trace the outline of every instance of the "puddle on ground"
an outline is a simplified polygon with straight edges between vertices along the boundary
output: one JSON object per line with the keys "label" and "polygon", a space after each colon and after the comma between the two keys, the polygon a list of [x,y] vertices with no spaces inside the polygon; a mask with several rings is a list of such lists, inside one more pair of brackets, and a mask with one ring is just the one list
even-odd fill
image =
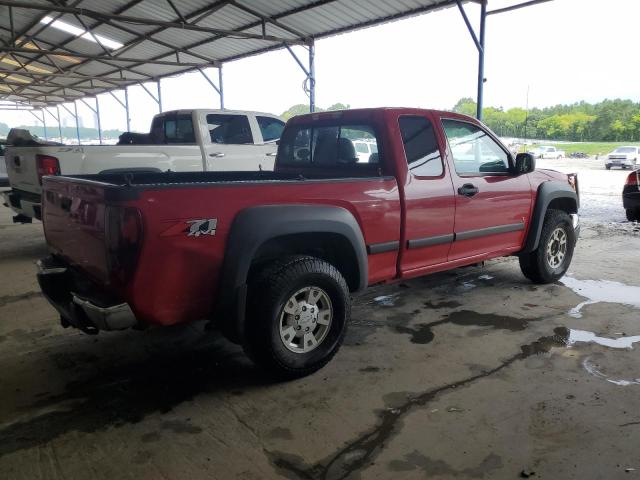
{"label": "puddle on ground", "polygon": [[640,378],[630,379],[626,379],[615,377],[612,375],[608,375],[602,371],[599,365],[590,355],[583,360],[582,364],[585,370],[590,374],[596,377],[604,380],[610,383],[620,386],[640,385]]}
{"label": "puddle on ground", "polygon": [[567,345],[570,346],[577,343],[594,343],[611,348],[620,349],[632,349],[634,343],[640,342],[640,336],[635,336],[612,338],[601,337],[592,332],[581,330],[572,330],[569,331],[569,336],[567,341]]}
{"label": "puddle on ground", "polygon": [[491,280],[495,278],[491,275],[485,274],[478,277],[479,280]]}
{"label": "puddle on ground", "polygon": [[582,302],[568,312],[569,315],[575,318],[582,318],[582,308],[587,305],[601,302],[616,303],[624,304],[640,308],[640,287],[627,285],[619,282],[600,280],[581,280],[571,277],[565,276],[559,281],[564,285],[571,289],[577,294],[587,299],[586,301]]}
{"label": "puddle on ground", "polygon": [[380,306],[391,307],[395,306],[395,303],[397,298],[397,294],[394,294],[390,295],[384,295],[376,297],[373,299],[373,303],[375,303]]}

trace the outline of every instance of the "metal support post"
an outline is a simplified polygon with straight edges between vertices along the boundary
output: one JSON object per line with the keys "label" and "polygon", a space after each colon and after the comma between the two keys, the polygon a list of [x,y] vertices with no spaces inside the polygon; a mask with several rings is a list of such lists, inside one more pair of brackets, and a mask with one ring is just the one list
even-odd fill
{"label": "metal support post", "polygon": [[218,94],[220,99],[220,108],[224,110],[224,102],[223,95],[222,84],[221,69],[219,72],[219,78],[220,86],[216,86],[215,84],[209,77],[203,69],[198,69],[202,75],[205,79],[210,85]]}
{"label": "metal support post", "polygon": [[78,143],[80,146],[80,135],[78,117],[77,106],[75,100],[74,103],[74,111],[71,111],[65,104],[61,104],[62,107],[74,118],[76,125],[76,131]]}
{"label": "metal support post", "polygon": [[220,64],[219,68],[218,66],[219,86],[220,108],[222,110],[224,110],[224,96],[223,79],[222,64]]}
{"label": "metal support post", "polygon": [[78,145],[81,145],[81,141],[80,130],[78,112],[77,106],[77,102],[75,101],[72,103],[74,104],[74,108],[76,125],[76,131],[77,135]]}
{"label": "metal support post", "polygon": [[487,10],[487,0],[482,0],[481,6],[480,23],[480,44],[478,64],[478,73],[477,96],[477,119],[482,120],[483,101],[484,91],[484,81],[485,83],[484,73],[485,38]]}
{"label": "metal support post", "polygon": [[478,51],[478,72],[477,95],[477,107],[476,116],[480,121],[482,118],[483,98],[484,84],[485,80],[484,75],[485,36],[487,11],[487,0],[479,0],[481,5],[480,28],[480,38],[477,37],[464,8],[461,0],[456,0],[457,5],[474,43]]}
{"label": "metal support post", "polygon": [[158,96],[154,95],[143,83],[140,83],[140,85],[145,91],[157,104],[160,112],[162,111],[160,92],[159,80],[157,83],[158,92]]}
{"label": "metal support post", "polygon": [[101,144],[102,146],[103,140],[102,136],[101,121],[99,104],[99,100],[97,96],[95,98],[96,107],[95,111],[97,120],[97,126],[99,138],[99,144]]}
{"label": "metal support post", "polygon": [[124,90],[125,104],[126,121],[127,131],[131,131],[130,124],[129,101],[128,94],[128,87],[125,86]]}
{"label": "metal support post", "polygon": [[309,91],[310,111],[312,114],[315,110],[315,82],[316,84],[315,75],[315,44],[312,42],[309,46],[309,84]]}
{"label": "metal support post", "polygon": [[159,78],[156,83],[157,85],[157,101],[159,109],[159,113],[163,112],[162,111],[162,100],[161,85],[161,81]]}
{"label": "metal support post", "polygon": [[83,99],[80,99],[96,116],[98,134],[99,138],[99,143],[102,144],[102,135],[101,128],[100,115],[98,98],[96,95],[95,100],[95,104],[96,104],[95,108],[91,106],[88,102]]}
{"label": "metal support post", "polygon": [[315,112],[315,49],[313,41],[308,47],[308,52],[309,56],[308,60],[309,67],[307,68],[291,48],[290,46],[286,45],[285,46],[289,52],[306,76],[303,86],[304,91],[309,97],[309,102],[310,112]]}
{"label": "metal support post", "polygon": [[43,124],[44,136],[45,140],[48,140],[47,131],[46,121],[46,117],[43,109],[41,109],[42,119]]}
{"label": "metal support post", "polygon": [[59,106],[56,106],[57,116],[58,127],[59,133],[60,143],[63,143],[62,129],[61,125],[60,116],[60,111]]}

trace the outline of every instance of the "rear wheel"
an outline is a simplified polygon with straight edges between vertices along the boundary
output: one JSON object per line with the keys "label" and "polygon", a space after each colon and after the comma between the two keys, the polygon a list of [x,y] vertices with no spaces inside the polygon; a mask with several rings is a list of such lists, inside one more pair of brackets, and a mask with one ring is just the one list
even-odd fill
{"label": "rear wheel", "polygon": [[629,222],[630,221],[639,221],[640,223],[640,209],[626,209],[626,216]]}
{"label": "rear wheel", "polygon": [[558,210],[549,210],[545,217],[538,248],[530,253],[520,255],[519,259],[521,270],[526,277],[535,283],[543,284],[554,282],[563,276],[569,267],[572,258],[576,240],[571,217],[566,212]]}
{"label": "rear wheel", "polygon": [[611,169],[611,165],[608,164],[604,166],[607,168],[605,169],[610,170]]}
{"label": "rear wheel", "polygon": [[337,352],[343,340],[350,315],[351,298],[346,282],[338,270],[330,264],[315,257],[295,256],[271,263],[257,275],[251,285],[245,334],[245,351],[257,364],[264,367],[279,377],[292,378],[308,375],[322,368]]}

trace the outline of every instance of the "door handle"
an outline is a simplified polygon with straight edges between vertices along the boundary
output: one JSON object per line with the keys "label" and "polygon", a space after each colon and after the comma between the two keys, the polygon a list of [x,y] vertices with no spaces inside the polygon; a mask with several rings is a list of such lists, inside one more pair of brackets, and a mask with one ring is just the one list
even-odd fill
{"label": "door handle", "polygon": [[273,157],[277,156],[277,152],[270,152],[272,153],[268,153],[265,155],[269,157]]}
{"label": "door handle", "polygon": [[211,157],[220,158],[225,156],[225,154],[221,152],[216,152],[208,154]]}
{"label": "door handle", "polygon": [[468,197],[471,197],[477,194],[479,191],[478,187],[468,183],[469,184],[465,184],[458,188],[458,194]]}

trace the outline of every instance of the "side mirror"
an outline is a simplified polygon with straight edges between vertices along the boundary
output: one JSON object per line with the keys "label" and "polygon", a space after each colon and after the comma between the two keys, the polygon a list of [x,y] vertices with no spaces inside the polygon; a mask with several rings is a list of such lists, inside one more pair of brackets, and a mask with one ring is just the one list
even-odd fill
{"label": "side mirror", "polygon": [[517,153],[515,161],[515,171],[517,175],[533,172],[535,169],[535,160],[534,156],[529,153]]}

